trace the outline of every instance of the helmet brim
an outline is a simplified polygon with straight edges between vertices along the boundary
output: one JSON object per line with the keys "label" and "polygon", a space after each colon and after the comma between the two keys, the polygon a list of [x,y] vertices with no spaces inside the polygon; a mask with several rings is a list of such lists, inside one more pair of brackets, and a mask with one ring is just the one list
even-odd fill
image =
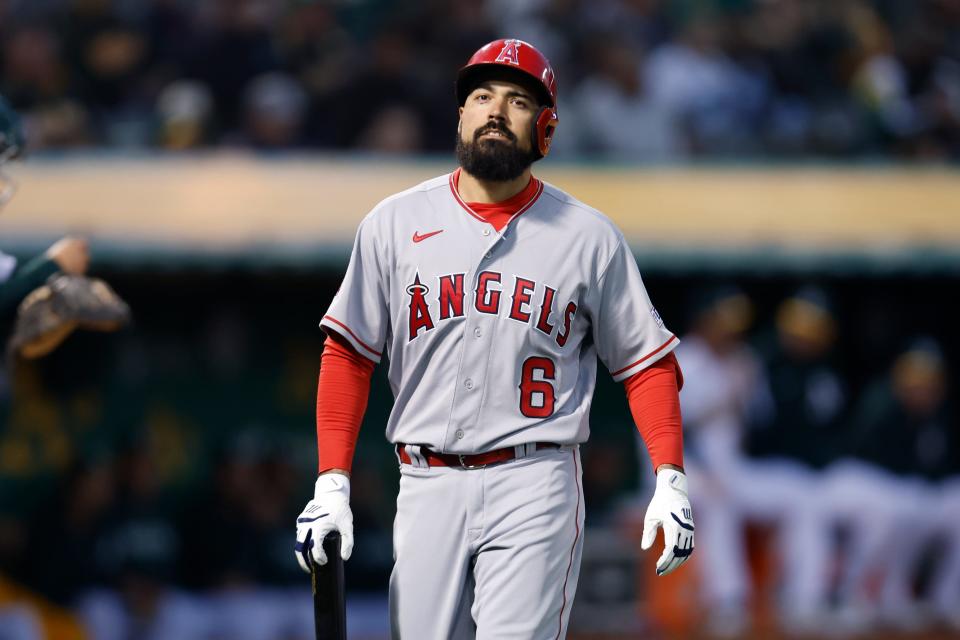
{"label": "helmet brim", "polygon": [[458,73],[456,84],[456,95],[459,106],[463,106],[470,93],[482,82],[490,80],[504,80],[521,85],[536,97],[540,106],[556,107],[551,96],[541,81],[525,71],[508,64],[493,62],[489,63],[478,63],[462,68]]}

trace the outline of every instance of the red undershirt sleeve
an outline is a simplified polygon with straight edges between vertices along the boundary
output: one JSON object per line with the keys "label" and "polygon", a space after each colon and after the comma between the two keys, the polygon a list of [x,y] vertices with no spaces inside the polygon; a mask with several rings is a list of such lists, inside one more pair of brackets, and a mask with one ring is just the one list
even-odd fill
{"label": "red undershirt sleeve", "polygon": [[679,391],[683,385],[682,372],[674,354],[670,353],[655,363],[626,379],[624,385],[633,419],[647,447],[655,471],[661,464],[672,464],[683,468],[682,420],[680,408]]}
{"label": "red undershirt sleeve", "polygon": [[343,338],[331,333],[326,341],[322,355],[318,386],[316,411],[319,473],[335,468],[350,471],[362,420],[367,406],[372,375],[376,363],[356,352]]}

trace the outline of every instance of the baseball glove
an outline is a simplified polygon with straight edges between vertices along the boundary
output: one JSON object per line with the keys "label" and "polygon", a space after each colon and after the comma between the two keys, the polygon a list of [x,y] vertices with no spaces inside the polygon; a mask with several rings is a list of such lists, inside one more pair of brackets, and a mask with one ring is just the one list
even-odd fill
{"label": "baseball glove", "polygon": [[47,283],[27,295],[18,307],[16,322],[13,334],[8,345],[8,353],[30,359],[42,357],[55,349],[76,329],[103,331],[114,331],[129,323],[130,311],[128,306],[103,280],[76,275],[55,274],[48,279]]}

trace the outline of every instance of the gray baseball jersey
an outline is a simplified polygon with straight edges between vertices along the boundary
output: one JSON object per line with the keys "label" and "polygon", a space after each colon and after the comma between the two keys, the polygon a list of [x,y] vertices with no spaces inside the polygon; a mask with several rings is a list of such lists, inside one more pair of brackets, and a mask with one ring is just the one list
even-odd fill
{"label": "gray baseball jersey", "polygon": [[451,174],[432,179],[383,201],[361,222],[343,283],[320,325],[345,337],[357,351],[378,363],[385,352],[389,359],[389,381],[396,400],[385,433],[391,442],[419,444],[440,452],[467,454],[538,442],[572,445],[588,440],[588,416],[596,378],[597,355],[617,381],[623,380],[667,355],[678,343],[652,306],[633,257],[622,234],[608,218],[555,187],[539,181],[535,193],[499,233],[460,199]]}

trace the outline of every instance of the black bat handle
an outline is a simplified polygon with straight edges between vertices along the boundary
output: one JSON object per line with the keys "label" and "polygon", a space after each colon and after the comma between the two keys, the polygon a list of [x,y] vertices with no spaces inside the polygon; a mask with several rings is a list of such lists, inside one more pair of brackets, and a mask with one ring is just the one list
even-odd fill
{"label": "black bat handle", "polygon": [[344,583],[344,564],[340,555],[341,539],[338,532],[332,532],[324,538],[323,546],[328,560],[326,565],[321,566],[312,563],[311,579],[312,579],[316,640],[347,640]]}

